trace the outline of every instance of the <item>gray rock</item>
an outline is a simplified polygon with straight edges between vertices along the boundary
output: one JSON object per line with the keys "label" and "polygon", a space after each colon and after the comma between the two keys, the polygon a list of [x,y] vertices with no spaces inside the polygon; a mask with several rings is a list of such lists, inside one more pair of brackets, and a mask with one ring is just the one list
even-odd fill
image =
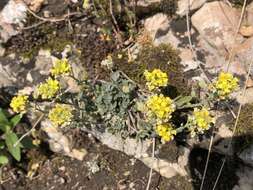
{"label": "gray rock", "polygon": [[[239,22],[240,12],[221,1],[216,1],[214,2],[207,3],[192,16],[191,20],[193,25],[198,31],[203,39],[204,39],[223,56],[226,56],[229,50],[234,44],[234,37],[235,31]],[[236,43],[243,41],[243,37],[239,35],[237,39],[236,38]]]}
{"label": "gray rock", "polygon": [[253,166],[253,145],[252,143],[249,147],[244,150],[239,154],[239,158],[243,160],[244,162]]}
{"label": "gray rock", "polygon": [[137,2],[137,6],[141,7],[145,7],[152,6],[150,5],[157,3],[159,3],[163,0],[138,0]]}
{"label": "gray rock", "polygon": [[[193,11],[199,8],[205,3],[206,3],[207,0],[180,0],[178,2],[178,7],[176,13],[181,16],[185,16],[189,8],[190,8],[190,11]],[[188,6],[188,1],[189,1],[189,5]]]}
{"label": "gray rock", "polygon": [[253,172],[252,168],[244,166],[242,167],[237,171],[237,175],[239,179],[238,184],[233,187],[233,190],[252,190],[253,184],[253,180],[252,182],[253,176]]}
{"label": "gray rock", "polygon": [[[100,130],[94,129],[90,132],[104,144],[108,146],[108,147],[112,149],[121,151],[128,155],[133,156],[143,162],[144,164],[158,172],[162,176],[168,178],[174,177],[174,176],[178,175],[185,176],[187,175],[187,171],[185,169],[186,164],[187,166],[189,154],[190,151],[187,148],[184,152],[184,155],[180,156],[177,163],[172,163],[167,160],[158,158],[154,158],[150,155],[149,150],[152,144],[151,140],[148,139],[144,141],[139,141],[135,139],[131,138],[121,139],[123,138],[119,135],[114,135],[108,132],[104,132],[102,133],[98,131]],[[85,127],[82,130],[87,131]]]}
{"label": "gray rock", "polygon": [[5,48],[0,44],[0,57],[4,56],[5,52]]}
{"label": "gray rock", "polygon": [[26,14],[26,6],[22,1],[18,1],[10,0],[4,7],[1,11],[0,14],[0,38],[1,38],[0,42],[5,42],[12,36],[16,35],[18,32],[18,31],[17,27],[12,26],[15,25],[22,29],[23,25],[24,20],[25,22]]}
{"label": "gray rock", "polygon": [[169,29],[170,25],[170,21],[167,15],[162,13],[158,13],[151,17],[147,18],[144,22],[144,26],[145,30],[149,32],[150,35],[153,40],[156,38],[158,32],[161,31],[167,31]]}
{"label": "gray rock", "polygon": [[234,96],[238,102],[243,105],[248,104],[249,104],[253,103],[253,88],[248,88],[248,90],[247,88],[243,97],[242,93],[243,93],[242,91],[244,90],[241,90],[233,94],[233,98]]}

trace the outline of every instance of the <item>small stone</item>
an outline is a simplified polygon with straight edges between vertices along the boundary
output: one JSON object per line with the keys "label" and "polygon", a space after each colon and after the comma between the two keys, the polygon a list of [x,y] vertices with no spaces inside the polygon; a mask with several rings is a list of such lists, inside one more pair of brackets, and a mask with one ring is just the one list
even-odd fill
{"label": "small stone", "polygon": [[64,166],[62,166],[58,169],[61,171],[65,171],[66,169],[66,167]]}
{"label": "small stone", "polygon": [[43,14],[45,18],[49,18],[51,16],[51,12],[47,10],[43,12]]}
{"label": "small stone", "polygon": [[33,80],[32,76],[30,72],[28,72],[26,76],[26,80],[30,82],[31,84],[33,81]]}
{"label": "small stone", "polygon": [[0,57],[4,56],[5,52],[6,49],[0,44]]}
{"label": "small stone", "polygon": [[245,37],[249,37],[253,36],[253,26],[251,25],[249,26],[243,26],[241,27],[239,32],[241,32],[239,33]]}
{"label": "small stone", "polygon": [[128,176],[132,173],[130,171],[126,171],[126,173],[125,171],[123,175],[126,176]]}
{"label": "small stone", "polygon": [[59,178],[59,183],[62,184],[63,184],[67,181],[62,177]]}

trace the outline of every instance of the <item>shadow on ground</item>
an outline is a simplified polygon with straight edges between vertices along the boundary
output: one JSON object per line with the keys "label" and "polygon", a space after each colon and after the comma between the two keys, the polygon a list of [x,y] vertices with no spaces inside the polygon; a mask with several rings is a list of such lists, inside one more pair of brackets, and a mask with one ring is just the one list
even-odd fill
{"label": "shadow on ground", "polygon": [[[203,190],[213,190],[214,185],[223,161],[225,158],[225,164],[221,174],[215,190],[233,190],[234,186],[237,185],[240,179],[238,176],[238,172],[244,168],[245,166],[252,170],[253,170],[249,165],[246,166],[239,157],[238,158],[238,154],[243,150],[239,150],[237,142],[242,142],[243,139],[253,139],[253,136],[238,136],[233,139],[233,145],[236,151],[234,155],[227,156],[213,152],[210,156],[210,159],[208,165],[206,176],[204,181]],[[193,187],[194,190],[199,190],[200,188],[206,162],[208,153],[208,150],[200,148],[194,148],[191,152],[189,158],[189,168],[191,175]],[[251,187],[250,189],[238,188],[241,190],[252,190],[253,188],[251,181],[248,181],[249,185],[245,184],[247,186]],[[253,180],[253,176],[244,176],[248,179]],[[230,138],[226,140],[231,140]]]}

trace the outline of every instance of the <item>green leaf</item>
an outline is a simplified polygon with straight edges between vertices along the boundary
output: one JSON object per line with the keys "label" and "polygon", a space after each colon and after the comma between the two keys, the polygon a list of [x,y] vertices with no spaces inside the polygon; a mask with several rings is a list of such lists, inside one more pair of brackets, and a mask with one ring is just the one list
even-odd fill
{"label": "green leaf", "polygon": [[175,103],[178,109],[179,109],[186,104],[189,104],[192,99],[192,97],[190,96],[185,96],[183,97],[182,97],[176,100]]}
{"label": "green leaf", "polygon": [[0,141],[0,149],[4,149],[5,145],[5,142],[4,141]]}
{"label": "green leaf", "polygon": [[23,114],[17,114],[19,115],[15,115],[15,116],[11,118],[10,122],[12,125],[12,127],[14,127],[19,123],[22,118]]}
{"label": "green leaf", "polygon": [[0,108],[0,125],[9,125],[9,123],[8,119],[4,113],[4,112],[2,108]]}
{"label": "green leaf", "polygon": [[4,165],[8,163],[8,161],[9,161],[7,157],[3,155],[0,155],[0,165]]}
{"label": "green leaf", "polygon": [[20,161],[21,157],[21,155],[20,144],[17,144],[17,146],[14,146],[15,144],[18,140],[18,138],[16,134],[12,132],[9,132],[5,134],[5,140],[8,150],[14,158],[18,161]]}

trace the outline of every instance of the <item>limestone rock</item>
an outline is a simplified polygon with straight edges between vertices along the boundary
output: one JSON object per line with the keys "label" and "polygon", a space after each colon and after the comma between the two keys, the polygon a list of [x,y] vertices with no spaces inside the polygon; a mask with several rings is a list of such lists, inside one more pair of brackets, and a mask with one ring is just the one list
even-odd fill
{"label": "limestone rock", "polygon": [[239,154],[239,158],[243,160],[244,162],[249,164],[253,166],[253,144],[250,145],[252,146],[250,146],[244,150]]}
{"label": "limestone rock", "polygon": [[185,170],[185,166],[186,166],[188,162],[189,150],[186,150],[183,155],[178,158],[178,162],[176,163],[172,163],[167,160],[158,158],[152,158],[148,151],[152,144],[151,140],[148,139],[144,141],[139,141],[135,139],[131,138],[124,139],[119,135],[114,135],[108,132],[104,132],[102,133],[95,129],[93,129],[92,134],[104,144],[108,146],[110,148],[121,151],[127,154],[128,155],[133,156],[141,161],[146,165],[151,168],[152,168],[159,173],[164,177],[169,178],[173,177],[177,175],[185,176],[187,175],[187,171]]}
{"label": "limestone rock", "polygon": [[159,3],[163,0],[138,0],[137,2],[137,6],[142,7],[147,7],[155,3]]}
{"label": "limestone rock", "polygon": [[241,105],[249,104],[253,103],[253,95],[252,97],[253,92],[253,88],[248,88],[248,90],[247,88],[244,96],[242,96],[242,91],[240,91],[236,93],[233,94],[233,95],[239,103],[243,104]]}
{"label": "limestone rock", "polygon": [[[214,2],[207,3],[192,16],[191,20],[193,25],[198,31],[203,39],[204,39],[222,55],[224,56],[231,48],[234,44],[234,37],[235,31],[239,22],[240,15],[238,11],[225,3],[221,1],[216,1]],[[240,42],[244,39],[239,34],[237,40],[236,38],[236,43]]]}
{"label": "limestone rock", "polygon": [[188,10],[188,1],[189,1],[189,5],[190,11],[191,11],[195,10],[199,8],[205,3],[206,3],[207,0],[179,0],[178,2],[178,6],[177,11],[176,13],[181,16],[185,16]]}
{"label": "limestone rock", "polygon": [[169,26],[170,21],[167,15],[162,13],[159,13],[151,17],[146,19],[144,22],[144,26],[145,30],[149,32],[152,39],[156,39],[155,38],[159,31],[160,32],[164,31],[165,33],[168,30],[170,25]]}
{"label": "limestone rock", "polygon": [[[22,28],[23,27],[23,23],[26,17],[26,6],[23,1],[18,1],[10,0],[4,7],[1,11],[0,14],[0,43],[2,42],[6,42],[10,37],[15,35],[18,33],[17,26]],[[16,27],[12,26],[15,25],[16,25]]]}
{"label": "limestone rock", "polygon": [[52,126],[50,122],[46,120],[42,122],[41,121],[42,130],[47,134],[49,138],[48,142],[51,150],[57,153],[61,153],[71,157],[79,160],[83,160],[84,156],[88,153],[87,152],[85,149],[79,150],[72,148],[72,146],[68,138],[57,128]]}
{"label": "limestone rock", "polygon": [[37,12],[38,12],[45,1],[46,0],[25,0],[26,3],[32,11]]}

